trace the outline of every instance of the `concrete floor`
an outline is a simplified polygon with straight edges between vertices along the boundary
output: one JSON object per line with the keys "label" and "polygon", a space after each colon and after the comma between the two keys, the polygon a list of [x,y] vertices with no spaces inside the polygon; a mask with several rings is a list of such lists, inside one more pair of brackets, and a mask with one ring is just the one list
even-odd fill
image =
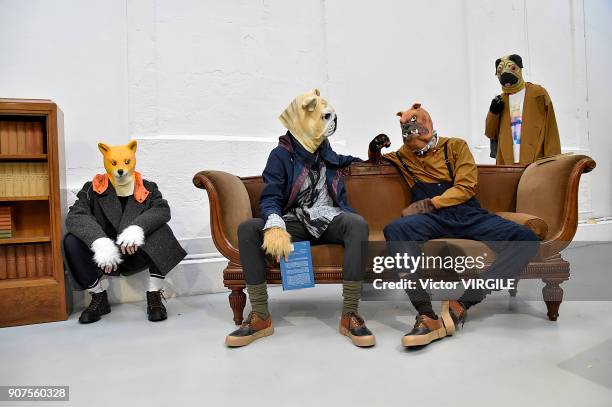
{"label": "concrete floor", "polygon": [[307,406],[413,405],[464,406],[612,406],[612,302],[567,302],[562,304],[558,323],[548,322],[543,302],[525,302],[501,292],[472,310],[466,327],[453,336],[416,351],[405,351],[400,345],[401,336],[411,327],[415,315],[406,302],[364,302],[361,310],[377,337],[376,348],[357,349],[338,333],[340,286],[319,286],[313,289],[283,293],[276,287],[271,289],[271,307],[277,332],[242,349],[228,349],[223,345],[224,335],[234,328],[225,294],[214,294],[170,299],[167,305],[170,316],[167,321],[155,324],[146,321],[144,303],[117,304],[102,321],[87,327],[77,324],[78,312],[64,322],[0,329],[0,385],[70,385],[71,406],[145,406],[190,405]]}

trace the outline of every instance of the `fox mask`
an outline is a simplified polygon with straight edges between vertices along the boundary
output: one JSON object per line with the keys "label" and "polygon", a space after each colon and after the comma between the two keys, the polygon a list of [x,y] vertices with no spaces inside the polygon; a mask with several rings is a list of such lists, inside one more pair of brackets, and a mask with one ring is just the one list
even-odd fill
{"label": "fox mask", "polygon": [[116,146],[111,146],[104,143],[99,143],[98,147],[104,158],[104,166],[110,181],[116,191],[118,196],[128,196],[134,194],[134,177],[136,161],[135,155],[137,147],[137,142],[133,140],[126,145]]}

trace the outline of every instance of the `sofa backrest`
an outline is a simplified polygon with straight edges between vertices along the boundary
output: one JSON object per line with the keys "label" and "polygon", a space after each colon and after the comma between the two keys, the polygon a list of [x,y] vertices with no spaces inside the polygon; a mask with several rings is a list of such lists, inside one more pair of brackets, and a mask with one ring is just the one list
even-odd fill
{"label": "sofa backrest", "polygon": [[[349,204],[368,221],[370,233],[382,237],[383,227],[401,215],[401,211],[410,203],[410,189],[395,167],[390,164],[374,165],[366,163],[355,163],[345,170],[345,181]],[[519,181],[525,167],[521,166],[507,166],[479,165],[479,180],[476,197],[484,208],[492,212],[514,212],[516,207],[516,198]],[[259,199],[263,186],[263,181],[261,176],[241,178],[248,192],[254,217],[260,216]]]}

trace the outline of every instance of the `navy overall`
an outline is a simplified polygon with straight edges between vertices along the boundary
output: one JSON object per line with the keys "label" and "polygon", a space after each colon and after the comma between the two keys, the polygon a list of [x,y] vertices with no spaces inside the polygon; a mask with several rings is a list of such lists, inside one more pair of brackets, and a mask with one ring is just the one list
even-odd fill
{"label": "navy overall", "polygon": [[[539,239],[530,229],[502,218],[483,209],[475,197],[472,197],[464,203],[439,209],[432,213],[411,215],[397,219],[384,228],[384,234],[393,255],[407,253],[412,256],[418,256],[421,252],[419,244],[436,238],[458,238],[482,241],[496,253],[496,259],[486,272],[482,273],[480,277],[484,279],[516,279],[528,263],[537,253],[539,246]],[[454,174],[448,158],[448,147],[444,143],[444,157],[451,181],[443,181],[435,183],[425,183],[418,179],[410,169],[399,153],[396,153],[401,165],[415,182],[411,190],[413,202],[441,195],[454,185]],[[407,291],[411,301],[419,313],[426,314],[432,313],[429,294],[416,283],[417,289]],[[491,291],[483,290],[467,290],[459,300],[468,306],[480,302]],[[412,274],[412,278],[418,278],[418,274]]]}

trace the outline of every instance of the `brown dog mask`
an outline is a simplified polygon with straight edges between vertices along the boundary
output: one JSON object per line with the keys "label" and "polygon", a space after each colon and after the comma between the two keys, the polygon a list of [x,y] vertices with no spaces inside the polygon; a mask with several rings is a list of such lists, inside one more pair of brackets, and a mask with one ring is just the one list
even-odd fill
{"label": "brown dog mask", "polygon": [[428,136],[425,141],[429,141],[430,136],[433,132],[433,125],[432,120],[428,112],[422,108],[420,103],[414,103],[410,109],[396,113],[400,118],[400,122],[402,129],[402,136],[405,141],[413,137],[424,138],[424,136]]}
{"label": "brown dog mask", "polygon": [[433,127],[433,123],[431,117],[427,111],[421,107],[421,103],[414,103],[411,108],[405,111],[396,113],[400,118],[403,142],[417,155],[421,155],[426,153],[437,138]]}

